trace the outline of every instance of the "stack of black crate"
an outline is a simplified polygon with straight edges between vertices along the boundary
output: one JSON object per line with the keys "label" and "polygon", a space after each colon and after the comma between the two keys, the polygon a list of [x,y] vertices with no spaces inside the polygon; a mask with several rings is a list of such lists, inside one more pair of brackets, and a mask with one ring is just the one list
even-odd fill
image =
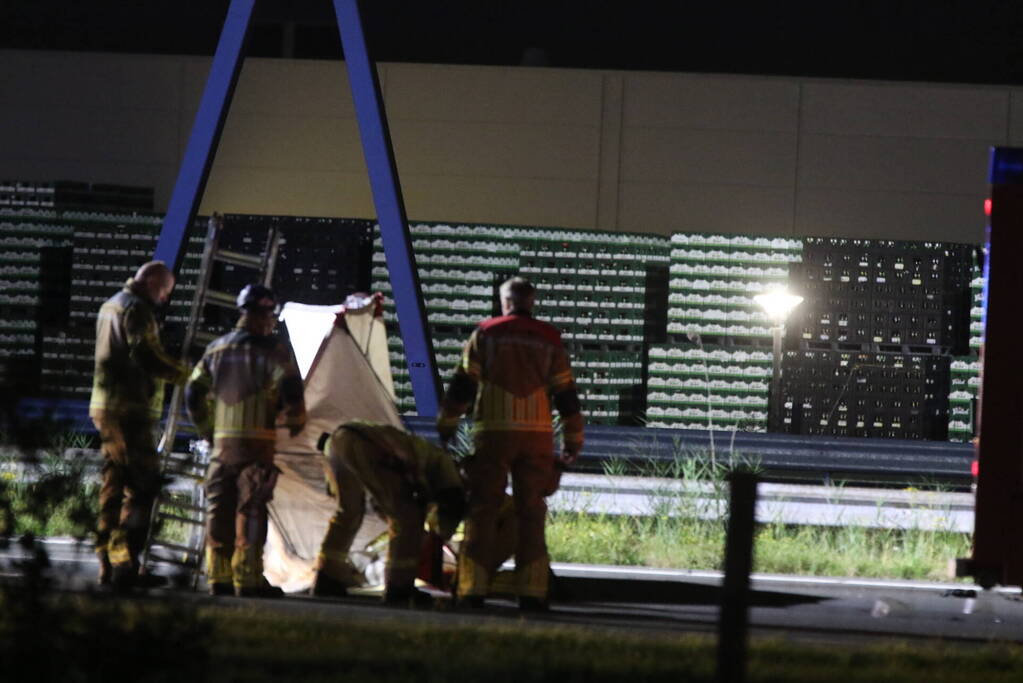
{"label": "stack of black crate", "polygon": [[[249,254],[261,254],[266,248],[270,227],[276,228],[282,233],[271,286],[281,302],[292,301],[314,305],[340,305],[348,295],[369,289],[373,222],[366,220],[333,218],[228,214],[224,218],[224,227],[218,248]],[[252,283],[257,273],[251,269],[216,262],[211,273],[210,289],[236,294],[246,285]],[[211,332],[224,331],[235,323],[237,312],[209,307],[202,327]]]}
{"label": "stack of black crate", "polygon": [[100,306],[123,287],[139,265],[151,259],[162,222],[159,216],[152,214],[114,214],[77,210],[63,214],[74,216],[67,220],[74,228],[72,262],[69,269],[70,289],[67,320],[63,325],[44,328],[42,395],[59,398],[87,399],[91,391],[94,365],[95,325]]}
{"label": "stack of black crate", "polygon": [[132,186],[74,181],[0,181],[0,207],[21,208],[46,208],[60,210],[107,211],[119,212],[132,211],[149,212],[153,211],[154,190],[150,187]]}
{"label": "stack of black crate", "polygon": [[[101,304],[118,291],[139,265],[152,258],[162,225],[162,216],[135,212],[98,212],[79,206],[62,206],[62,222],[73,227],[73,248],[47,256],[47,273],[59,270],[70,284],[70,294],[66,284],[62,303],[58,293],[47,291],[49,316],[40,330],[41,379],[36,394],[56,398],[88,399],[92,384],[96,317]],[[351,292],[368,289],[371,245],[371,221],[230,215],[225,217],[225,230],[221,238],[220,248],[258,255],[265,249],[269,225],[276,224],[284,229],[273,284],[282,299],[314,304],[338,304]],[[187,233],[175,289],[167,306],[157,310],[163,321],[161,337],[168,353],[179,356],[200,271],[201,256],[206,238],[207,219],[198,217]],[[210,288],[234,294],[255,278],[255,271],[218,262],[211,273]],[[237,322],[237,310],[209,306],[197,329],[221,335]]]}
{"label": "stack of black crate", "polygon": [[947,432],[949,357],[945,355],[858,351],[812,350],[785,351],[783,362],[783,412],[778,430],[794,434],[883,438],[944,440]]}
{"label": "stack of black crate", "polygon": [[23,204],[18,208],[0,207],[0,288],[0,385],[4,386],[8,396],[30,396],[38,393],[41,374],[40,353],[44,328],[64,323],[67,317],[72,227],[58,219],[52,209],[40,207],[39,203]]}
{"label": "stack of black crate", "polygon": [[[271,227],[282,233],[271,285],[281,302],[292,301],[316,305],[339,305],[349,293],[368,290],[369,278],[372,221],[346,219],[227,214],[223,218],[223,229],[219,237],[218,249],[258,256],[266,251]],[[199,276],[200,257],[207,233],[207,219],[198,218],[189,233],[186,254],[178,275],[178,283],[168,307],[168,315],[163,328],[164,344],[172,352],[179,355]],[[247,285],[259,281],[259,272],[251,268],[214,260],[210,271],[209,289],[235,296]],[[234,308],[205,306],[196,330],[219,336],[229,331],[237,323],[238,313]],[[192,361],[197,360],[202,348],[192,348]]]}
{"label": "stack of black crate", "polygon": [[947,439],[950,356],[963,353],[969,344],[969,299],[973,245],[830,238],[804,238],[803,264],[792,268],[790,285],[804,300],[788,320],[782,380],[783,413],[772,417],[772,430],[798,434],[940,440]]}
{"label": "stack of black crate", "polygon": [[[228,214],[224,216],[224,231],[220,240],[220,248],[248,253],[261,253],[265,248],[269,227],[277,227],[282,235],[275,265],[272,286],[280,301],[293,301],[314,305],[334,305],[342,303],[350,293],[369,290],[373,221],[335,218]],[[252,281],[254,273],[251,269],[219,265],[211,275],[211,288],[234,293]]]}
{"label": "stack of black crate", "polygon": [[334,305],[342,303],[349,294],[369,291],[371,279],[371,261],[373,245],[373,220],[303,217],[289,217],[283,227],[283,238],[274,274],[273,287],[282,301],[293,301],[315,305]]}

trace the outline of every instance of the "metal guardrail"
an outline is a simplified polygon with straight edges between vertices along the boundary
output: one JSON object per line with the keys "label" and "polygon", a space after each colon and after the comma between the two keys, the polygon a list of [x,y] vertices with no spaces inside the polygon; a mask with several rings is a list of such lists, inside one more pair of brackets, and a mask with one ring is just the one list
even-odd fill
{"label": "metal guardrail", "polygon": [[[833,481],[905,486],[927,484],[962,488],[969,487],[973,481],[970,468],[974,453],[971,445],[947,442],[804,436],[759,433],[593,425],[586,428],[586,442],[578,464],[572,469],[579,472],[603,473],[607,463],[621,463],[634,472],[643,470],[661,474],[680,456],[695,456],[709,461],[712,438],[716,459],[726,462],[732,457],[756,464],[765,480],[825,483]],[[95,431],[87,416],[87,401],[26,400],[21,401],[20,412],[29,418],[49,411],[55,419],[65,422],[69,429],[91,433]],[[407,415],[404,420],[414,434],[436,441],[434,419]]]}
{"label": "metal guardrail", "polygon": [[[971,533],[974,527],[974,495],[970,493],[872,487],[821,486],[800,484],[760,483],[757,487],[756,519],[759,523],[810,526],[851,526],[873,528],[935,530]],[[559,490],[548,499],[548,509],[557,512],[582,512],[630,516],[698,517],[705,519],[721,519],[727,510],[728,496],[724,480],[716,482],[567,473],[562,477]]]}
{"label": "metal guardrail", "polygon": [[[594,425],[586,428],[586,441],[578,463],[572,470],[583,472],[603,472],[608,463],[623,463],[631,469],[652,471],[663,476],[668,466],[680,457],[694,456],[709,462],[712,438],[716,460],[720,462],[738,461],[752,463],[760,469],[763,479],[780,481],[841,482],[873,483],[891,485],[918,485],[927,484],[963,488],[973,483],[970,468],[973,457],[972,445],[949,442],[823,437],[743,432],[733,432],[656,428],[605,426]],[[437,439],[433,419],[406,416],[405,422],[413,432],[431,440]]]}

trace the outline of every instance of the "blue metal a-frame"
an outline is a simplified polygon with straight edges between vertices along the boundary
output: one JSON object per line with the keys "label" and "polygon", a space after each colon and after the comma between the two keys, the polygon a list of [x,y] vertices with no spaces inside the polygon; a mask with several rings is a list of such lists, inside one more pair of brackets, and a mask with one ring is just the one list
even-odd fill
{"label": "blue metal a-frame", "polygon": [[[426,324],[426,315],[385,113],[374,64],[369,57],[357,0],[333,0],[342,42],[369,179],[380,226],[412,386],[419,415],[431,417],[437,415],[441,386],[434,359],[432,340]],[[231,0],[208,79],[153,258],[165,261],[177,271],[183,252],[187,230],[195,219],[240,71],[254,7],[256,0]]]}

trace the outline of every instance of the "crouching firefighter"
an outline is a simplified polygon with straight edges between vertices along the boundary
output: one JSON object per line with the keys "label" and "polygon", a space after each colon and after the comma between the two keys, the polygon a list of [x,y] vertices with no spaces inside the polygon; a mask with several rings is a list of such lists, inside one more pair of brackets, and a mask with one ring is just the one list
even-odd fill
{"label": "crouching firefighter", "polygon": [[206,557],[210,592],[215,595],[232,594],[249,597],[279,597],[281,590],[268,584],[263,577],[262,557],[268,526],[267,506],[272,497],[278,471],[274,465],[276,426],[286,427],[293,436],[302,430],[306,420],[302,380],[291,346],[272,334],[276,321],[276,297],[268,287],[248,284],[236,299],[241,315],[235,330],[211,342],[186,385],[186,407],[201,435],[212,436],[213,450],[205,487],[207,498],[207,534]]}
{"label": "crouching firefighter", "polygon": [[430,596],[414,587],[425,533],[424,526],[429,517],[432,532],[446,540],[451,537],[464,515],[465,497],[462,480],[450,454],[421,438],[408,434],[393,426],[357,421],[342,424],[334,433],[320,436],[319,447],[326,456],[325,467],[329,486],[338,499],[338,509],[330,521],[317,561],[317,577],[312,594],[323,596],[344,595],[353,578],[348,553],[364,517],[367,492],[388,524],[389,545],[385,575],[384,603],[397,606],[422,606],[432,602]]}

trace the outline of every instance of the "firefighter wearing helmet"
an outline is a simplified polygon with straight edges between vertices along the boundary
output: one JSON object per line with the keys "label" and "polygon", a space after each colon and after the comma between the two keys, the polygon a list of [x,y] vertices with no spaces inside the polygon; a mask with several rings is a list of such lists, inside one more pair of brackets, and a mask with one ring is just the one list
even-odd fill
{"label": "firefighter wearing helmet", "polygon": [[304,426],[306,417],[301,376],[290,345],[272,334],[277,320],[277,302],[273,291],[261,284],[246,285],[236,300],[241,314],[235,329],[210,343],[186,385],[186,407],[201,435],[212,439],[211,465],[205,484],[207,499],[207,536],[206,559],[210,592],[215,595],[234,594],[239,596],[272,597],[281,595],[280,589],[268,585],[263,577],[262,555],[267,533],[268,517],[267,506],[272,497],[278,471],[274,465],[276,427],[285,427],[295,436]]}

